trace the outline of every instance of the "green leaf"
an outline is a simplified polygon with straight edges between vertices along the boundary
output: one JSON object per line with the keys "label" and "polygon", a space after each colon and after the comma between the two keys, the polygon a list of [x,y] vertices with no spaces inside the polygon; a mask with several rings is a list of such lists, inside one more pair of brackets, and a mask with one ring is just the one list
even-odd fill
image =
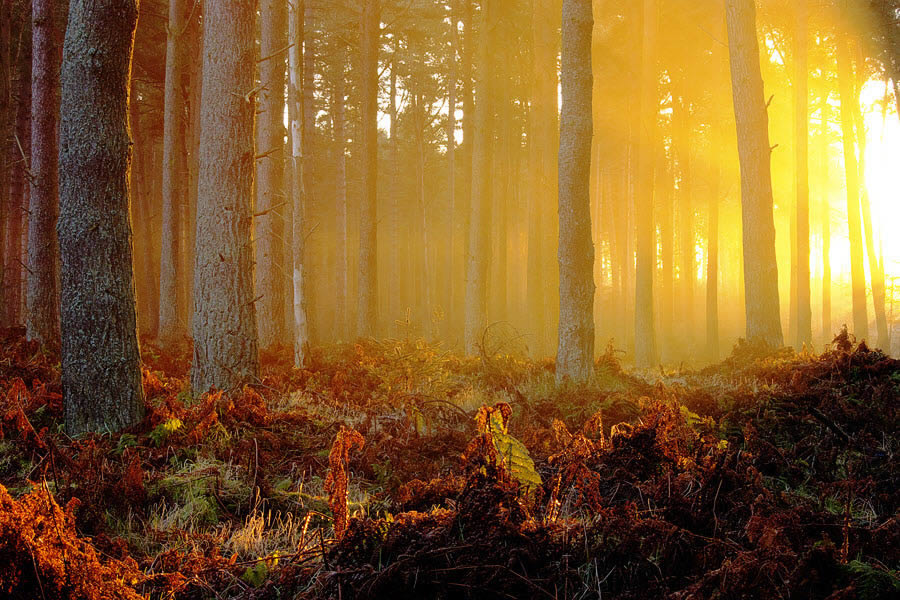
{"label": "green leaf", "polygon": [[160,447],[167,439],[170,435],[178,431],[184,425],[179,418],[172,418],[157,426],[149,435],[155,446]]}
{"label": "green leaf", "polygon": [[492,411],[487,426],[487,433],[491,434],[493,445],[504,466],[519,483],[521,487],[530,490],[541,485],[542,481],[526,448],[520,441],[508,433],[500,411]]}

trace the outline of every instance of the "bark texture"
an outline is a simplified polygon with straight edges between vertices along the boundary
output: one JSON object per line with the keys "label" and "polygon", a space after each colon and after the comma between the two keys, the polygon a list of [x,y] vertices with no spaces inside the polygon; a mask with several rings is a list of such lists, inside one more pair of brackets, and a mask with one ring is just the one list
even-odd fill
{"label": "bark texture", "polygon": [[144,411],[139,349],[137,341],[132,253],[132,234],[129,216],[129,174],[132,155],[128,125],[129,81],[134,33],[138,11],[136,0],[72,0],[66,34],[61,75],[60,172],[60,212],[58,226],[61,261],[62,382],[66,428],[71,436],[91,431],[117,430],[139,423]]}
{"label": "bark texture", "polygon": [[258,151],[261,156],[258,164],[257,203],[257,219],[255,224],[258,312],[260,346],[266,348],[284,340],[284,267],[283,244],[284,226],[283,209],[286,199],[284,191],[284,131],[285,49],[287,45],[287,3],[282,0],[262,0],[260,4],[261,55],[260,76],[262,88],[260,95]]}
{"label": "bark texture", "polygon": [[9,170],[7,146],[10,130],[10,40],[11,18],[9,2],[0,1],[0,300],[4,305],[0,307],[0,327],[7,326],[5,299],[6,281],[6,235],[8,224]]}
{"label": "bark texture", "polygon": [[204,55],[198,190],[197,235],[194,276],[193,359],[191,382],[196,393],[203,393],[212,388],[232,390],[256,379],[258,375],[257,327],[253,293],[253,259],[250,241],[252,192],[254,176],[254,101],[253,97],[255,61],[254,28],[256,3],[252,0],[224,0],[206,3],[204,17]]}
{"label": "bark texture", "polygon": [[378,105],[378,51],[380,43],[380,20],[379,0],[364,0],[361,15],[361,110],[361,130],[363,185],[363,194],[360,206],[360,234],[358,292],[358,322],[357,333],[362,336],[375,335],[378,319],[377,288],[377,199],[378,134],[377,129]]}
{"label": "bark texture", "polygon": [[60,87],[60,74],[63,41],[68,13],[68,0],[33,0],[33,16],[31,169],[34,176],[31,180],[28,237],[28,277],[26,289],[26,324],[28,337],[50,347],[58,347],[60,342],[59,249],[56,227],[59,211],[59,183],[58,179]]}
{"label": "bark texture", "polygon": [[781,323],[776,256],[771,173],[771,150],[768,134],[768,116],[760,67],[759,48],[757,38],[754,0],[726,0],[726,12],[733,99],[736,122],[741,179],[744,284],[746,312],[746,335],[748,339],[760,338],[779,348],[784,343]]}
{"label": "bark texture", "polygon": [[564,0],[562,6],[562,33],[561,78],[562,102],[560,123],[559,170],[559,265],[560,287],[559,333],[556,375],[558,382],[567,379],[580,381],[588,379],[592,371],[594,344],[593,306],[595,287],[593,276],[594,250],[592,238],[589,188],[592,132],[592,93],[591,44],[593,25],[591,0]]}

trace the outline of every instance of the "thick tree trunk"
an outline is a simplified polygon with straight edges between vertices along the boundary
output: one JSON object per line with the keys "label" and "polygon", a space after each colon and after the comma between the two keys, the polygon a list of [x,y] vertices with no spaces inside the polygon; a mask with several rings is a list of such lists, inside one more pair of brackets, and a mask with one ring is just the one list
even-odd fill
{"label": "thick tree trunk", "polygon": [[759,49],[756,32],[754,0],[726,0],[726,10],[733,99],[736,122],[741,175],[744,285],[746,310],[746,335],[748,339],[760,338],[779,348],[784,343],[780,315],[771,175],[771,151],[768,135],[768,118],[760,67]]}
{"label": "thick tree trunk", "polygon": [[284,263],[283,248],[285,195],[284,190],[284,127],[283,123],[285,102],[285,49],[287,45],[287,3],[282,0],[262,0],[260,8],[261,53],[260,76],[261,83],[258,140],[258,153],[262,156],[257,164],[258,182],[256,188],[257,201],[255,231],[256,251],[257,301],[260,347],[266,348],[284,340]]}
{"label": "thick tree trunk", "polygon": [[849,236],[853,317],[853,334],[860,340],[868,339],[868,321],[862,232],[859,193],[859,173],[857,160],[853,118],[853,106],[858,102],[858,98],[853,92],[852,70],[850,58],[849,41],[845,34],[840,34],[837,41],[838,78],[840,93],[840,110],[846,183],[848,223]]}
{"label": "thick tree trunk", "polygon": [[185,4],[183,0],[170,0],[168,17],[164,101],[163,165],[162,176],[162,229],[160,259],[159,341],[165,348],[182,339],[186,334],[186,323],[181,320],[183,299],[179,291],[180,279],[184,277],[182,270],[182,239],[186,230],[182,213],[183,207],[188,201],[187,175],[184,170],[186,147],[186,136],[185,108],[182,90],[182,80],[185,62],[186,22]]}
{"label": "thick tree trunk", "polygon": [[304,229],[305,223],[303,201],[303,115],[301,82],[303,77],[302,58],[302,50],[304,34],[304,7],[302,2],[289,2],[289,69],[290,73],[289,104],[290,134],[292,169],[292,200],[293,204],[291,232],[292,236],[291,255],[292,272],[291,277],[293,292],[294,364],[299,367],[303,365],[308,347],[308,326],[306,309],[305,274],[303,268],[304,244]]}
{"label": "thick tree trunk", "polygon": [[805,0],[796,0],[796,26],[794,38],[794,111],[796,220],[796,228],[797,336],[795,341],[798,349],[805,345],[809,347],[812,343],[812,322],[810,290],[810,247],[809,204],[808,147],[808,63],[807,55],[808,37],[808,9]]}
{"label": "thick tree trunk", "polygon": [[60,342],[59,307],[59,249],[56,228],[59,211],[59,193],[58,170],[59,147],[60,72],[62,57],[62,47],[68,13],[68,0],[33,0],[32,132],[31,180],[28,237],[28,278],[26,292],[27,336],[46,345],[57,348]]}
{"label": "thick tree trunk", "polygon": [[192,385],[197,394],[213,389],[232,390],[256,379],[258,375],[257,327],[253,291],[253,259],[250,241],[252,196],[254,173],[254,101],[253,97],[255,62],[255,0],[224,0],[206,3],[204,17],[204,55],[197,223],[197,246],[195,251]]}
{"label": "thick tree trunk", "polygon": [[363,194],[360,207],[360,228],[358,312],[358,335],[371,336],[375,334],[378,326],[377,275],[377,191],[378,143],[377,122],[378,114],[378,52],[380,44],[380,17],[379,0],[364,0],[361,17],[361,108],[362,130],[361,135],[363,170]]}
{"label": "thick tree trunk", "polygon": [[637,251],[635,293],[635,362],[638,367],[652,367],[658,362],[654,315],[653,281],[656,268],[656,240],[653,216],[653,189],[654,157],[657,135],[658,99],[656,62],[657,0],[643,0],[643,35],[641,63],[639,117],[640,121],[636,164],[634,172],[637,179],[634,196],[637,228],[636,239]]}
{"label": "thick tree trunk", "polygon": [[491,247],[491,174],[494,140],[494,103],[492,79],[494,75],[494,60],[491,39],[495,32],[498,18],[496,0],[485,0],[482,11],[478,51],[478,66],[475,92],[477,99],[475,106],[472,157],[472,185],[466,275],[465,313],[464,330],[464,349],[466,354],[473,355],[480,353],[483,332],[487,324],[487,280],[489,271]]}
{"label": "thick tree trunk", "polygon": [[144,413],[139,347],[137,342],[129,196],[131,144],[128,128],[129,78],[138,7],[135,0],[73,0],[70,7],[61,74],[60,171],[60,210],[58,226],[61,262],[62,381],[66,427],[70,436],[95,431],[119,430],[139,423]]}
{"label": "thick tree trunk", "polygon": [[592,240],[590,206],[590,165],[592,130],[592,90],[591,45],[593,25],[591,0],[562,0],[562,51],[561,70],[562,102],[560,124],[559,170],[559,236],[560,310],[556,378],[560,382],[568,378],[577,381],[587,380],[592,372],[594,345],[593,305],[595,288],[593,277],[594,249]]}

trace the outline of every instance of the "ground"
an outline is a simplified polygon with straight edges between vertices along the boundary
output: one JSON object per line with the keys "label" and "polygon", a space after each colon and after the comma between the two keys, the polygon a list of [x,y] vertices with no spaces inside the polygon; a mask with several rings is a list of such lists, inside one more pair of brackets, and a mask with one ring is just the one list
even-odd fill
{"label": "ground", "polygon": [[144,343],[147,418],[133,430],[72,440],[63,433],[58,359],[24,340],[20,331],[5,331],[0,343],[0,598],[303,598],[789,598],[874,599],[900,596],[900,468],[897,461],[900,363],[840,335],[829,352],[817,357],[740,342],[727,361],[700,371],[623,371],[612,348],[598,360],[591,382],[557,387],[553,363],[502,354],[465,359],[424,343],[407,340],[367,341],[316,350],[303,370],[292,368],[288,349],[264,354],[262,382],[235,394],[192,397],[187,386],[189,346],[168,354]]}

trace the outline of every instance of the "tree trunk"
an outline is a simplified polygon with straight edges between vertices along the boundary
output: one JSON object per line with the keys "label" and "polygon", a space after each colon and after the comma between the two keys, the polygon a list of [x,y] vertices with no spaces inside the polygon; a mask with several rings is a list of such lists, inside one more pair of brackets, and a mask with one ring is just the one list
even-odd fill
{"label": "tree trunk", "polygon": [[335,150],[336,177],[337,229],[336,252],[336,281],[337,285],[336,302],[337,334],[340,340],[349,340],[348,318],[347,314],[349,281],[348,248],[348,213],[345,145],[346,145],[345,120],[345,95],[344,72],[345,58],[343,48],[341,48],[337,59],[338,69],[333,92],[333,123]]}
{"label": "tree trunk", "polygon": [[843,144],[846,184],[851,273],[853,320],[853,334],[860,340],[868,339],[868,327],[867,306],[859,192],[859,174],[853,125],[853,105],[859,102],[853,91],[852,72],[850,61],[849,41],[845,34],[839,34],[837,41],[838,78],[840,92],[840,114]]}
{"label": "tree trunk", "polygon": [[444,339],[449,339],[454,330],[456,305],[454,299],[459,293],[460,286],[454,274],[458,271],[459,256],[456,251],[457,211],[456,170],[456,141],[455,136],[457,124],[456,114],[457,102],[457,88],[458,70],[457,49],[459,45],[458,22],[456,0],[451,3],[450,22],[451,31],[450,42],[450,64],[448,82],[448,114],[446,132],[447,138],[448,198],[449,208],[446,232],[447,266],[450,270],[450,275],[447,279],[448,295],[443,300],[446,306],[444,326]]}
{"label": "tree trunk", "polygon": [[185,131],[186,127],[184,98],[182,92],[182,79],[185,62],[186,20],[184,0],[170,0],[168,17],[164,99],[163,167],[162,174],[162,228],[160,262],[159,340],[163,347],[167,347],[182,339],[186,333],[186,324],[179,319],[182,312],[179,284],[182,277],[182,240],[186,228],[182,216],[183,205],[189,200],[186,174],[183,169],[186,148]]}
{"label": "tree trunk", "polygon": [[95,431],[119,430],[139,423],[144,413],[139,347],[137,340],[129,199],[131,144],[128,128],[129,78],[138,7],[135,0],[73,0],[70,7],[61,74],[60,171],[60,210],[58,226],[61,261],[62,384],[67,432],[72,436]]}
{"label": "tree trunk", "polygon": [[794,39],[794,127],[795,149],[796,234],[797,266],[796,276],[797,288],[797,333],[796,344],[798,349],[805,345],[809,347],[812,343],[812,323],[810,291],[810,246],[808,152],[808,63],[807,55],[808,39],[808,9],[805,0],[796,0],[796,27]]}
{"label": "tree trunk", "polygon": [[320,213],[313,186],[315,161],[314,153],[316,132],[316,57],[317,49],[315,32],[313,26],[314,0],[306,0],[302,5],[304,10],[303,21],[303,46],[302,119],[303,195],[304,233],[303,250],[304,286],[309,344],[319,340],[322,318],[321,285],[322,281],[319,277],[320,251],[323,245],[318,242],[320,237],[315,234],[319,223],[316,219]]}
{"label": "tree trunk", "polygon": [[592,89],[591,46],[593,23],[591,0],[562,0],[562,49],[561,72],[562,106],[560,122],[559,174],[559,253],[560,293],[559,334],[556,377],[559,382],[569,378],[576,381],[588,380],[592,372],[594,345],[593,305],[595,288],[593,277],[594,249],[592,239],[590,208],[590,165],[592,130]]}
{"label": "tree trunk", "polygon": [[462,188],[460,199],[458,232],[459,244],[457,252],[458,262],[453,274],[457,290],[454,301],[455,311],[454,332],[464,331],[465,314],[466,272],[468,262],[467,255],[471,216],[473,151],[475,139],[474,129],[475,107],[473,89],[474,54],[476,39],[473,22],[473,0],[461,0],[464,37],[461,49],[461,89],[463,109],[462,129],[463,133],[461,173],[462,171]]}
{"label": "tree trunk", "polygon": [[821,225],[823,266],[822,283],[822,327],[823,345],[832,342],[834,332],[832,328],[831,265],[830,261],[831,241],[831,211],[830,198],[827,192],[829,180],[829,134],[830,108],[828,101],[829,94],[826,92],[822,100],[822,126],[820,146],[821,152],[820,163],[824,171],[821,175],[824,185],[822,186],[825,191],[820,199],[821,209]]}
{"label": "tree trunk", "polygon": [[256,188],[257,201],[255,230],[256,248],[257,301],[260,346],[265,349],[285,339],[284,315],[284,263],[283,248],[285,195],[284,190],[284,119],[285,62],[287,6],[284,0],[262,0],[260,8],[261,53],[260,76],[261,82],[258,141],[258,153],[262,156],[257,164],[258,182]]}
{"label": "tree trunk", "polygon": [[56,228],[59,211],[59,193],[58,170],[59,147],[60,72],[62,57],[62,46],[68,12],[68,0],[33,0],[32,129],[31,181],[28,238],[28,277],[26,293],[27,334],[29,338],[51,347],[58,347],[60,341],[59,308],[59,249]]}
{"label": "tree trunk", "polygon": [[399,65],[400,35],[393,39],[389,88],[389,113],[390,121],[389,140],[391,173],[390,178],[391,193],[390,204],[390,232],[389,261],[390,267],[389,286],[392,291],[389,298],[389,316],[392,321],[399,320],[401,313],[407,306],[404,293],[408,286],[403,286],[401,280],[401,269],[400,248],[401,242],[400,185],[399,114],[397,100],[397,84]]}
{"label": "tree trunk", "polygon": [[257,327],[253,291],[253,259],[250,241],[252,196],[254,173],[254,102],[253,97],[255,62],[255,2],[251,0],[224,0],[206,3],[204,17],[204,55],[197,223],[197,245],[195,254],[192,387],[198,395],[213,388],[230,391],[256,379],[258,375]]}
{"label": "tree trunk", "polygon": [[301,82],[303,75],[302,50],[304,34],[304,7],[302,2],[289,2],[289,66],[290,72],[289,105],[290,133],[292,169],[292,200],[293,204],[291,232],[292,241],[291,252],[293,298],[294,358],[295,366],[301,367],[305,360],[309,341],[305,289],[305,274],[303,270],[305,217],[303,203],[304,196],[303,163],[303,115]]}
{"label": "tree trunk", "polygon": [[472,166],[472,185],[466,275],[464,346],[465,354],[474,355],[480,353],[483,331],[487,325],[487,280],[490,262],[491,203],[490,199],[494,134],[494,106],[492,78],[495,74],[491,39],[495,32],[498,18],[496,0],[485,0],[482,10],[478,52],[478,65],[475,94],[477,99],[475,106]]}
{"label": "tree trunk", "polygon": [[362,336],[371,336],[376,333],[378,324],[377,304],[377,193],[378,137],[377,127],[378,109],[378,52],[380,44],[380,19],[379,0],[363,0],[361,19],[361,86],[362,104],[361,108],[362,130],[361,134],[363,169],[363,195],[361,203],[360,222],[358,334]]}
{"label": "tree trunk", "polygon": [[6,319],[8,326],[19,326],[25,323],[23,311],[24,305],[24,241],[26,235],[29,187],[27,175],[29,168],[29,149],[30,145],[32,48],[31,35],[31,2],[21,5],[20,26],[11,28],[15,39],[11,53],[11,65],[15,70],[13,96],[15,100],[11,122],[12,136],[8,146],[10,171],[10,183],[7,210],[7,230],[4,278]]}
{"label": "tree trunk", "polygon": [[734,109],[736,122],[741,175],[744,285],[746,310],[746,335],[748,339],[760,338],[776,348],[784,345],[780,314],[771,174],[771,149],[768,136],[768,117],[760,67],[759,48],[757,38],[754,0],[726,0],[726,11]]}
{"label": "tree trunk", "polygon": [[717,160],[712,168],[708,206],[707,262],[706,303],[706,346],[708,359],[714,362],[720,359],[719,333],[718,297],[719,241],[719,190],[721,183],[722,166]]}
{"label": "tree trunk", "polygon": [[635,187],[636,236],[637,252],[635,292],[635,364],[644,368],[654,366],[658,360],[654,319],[653,279],[656,268],[656,240],[653,216],[653,189],[654,153],[656,149],[658,104],[656,60],[657,8],[656,0],[643,0],[643,36],[641,65],[639,114],[640,124],[637,151],[637,162],[634,172],[637,179]]}
{"label": "tree trunk", "polygon": [[0,1],[0,302],[5,303],[0,308],[0,327],[7,327],[5,299],[6,279],[6,238],[8,222],[9,176],[8,146],[7,142],[10,137],[10,94],[11,90],[10,65],[10,36],[11,24],[10,2]]}

